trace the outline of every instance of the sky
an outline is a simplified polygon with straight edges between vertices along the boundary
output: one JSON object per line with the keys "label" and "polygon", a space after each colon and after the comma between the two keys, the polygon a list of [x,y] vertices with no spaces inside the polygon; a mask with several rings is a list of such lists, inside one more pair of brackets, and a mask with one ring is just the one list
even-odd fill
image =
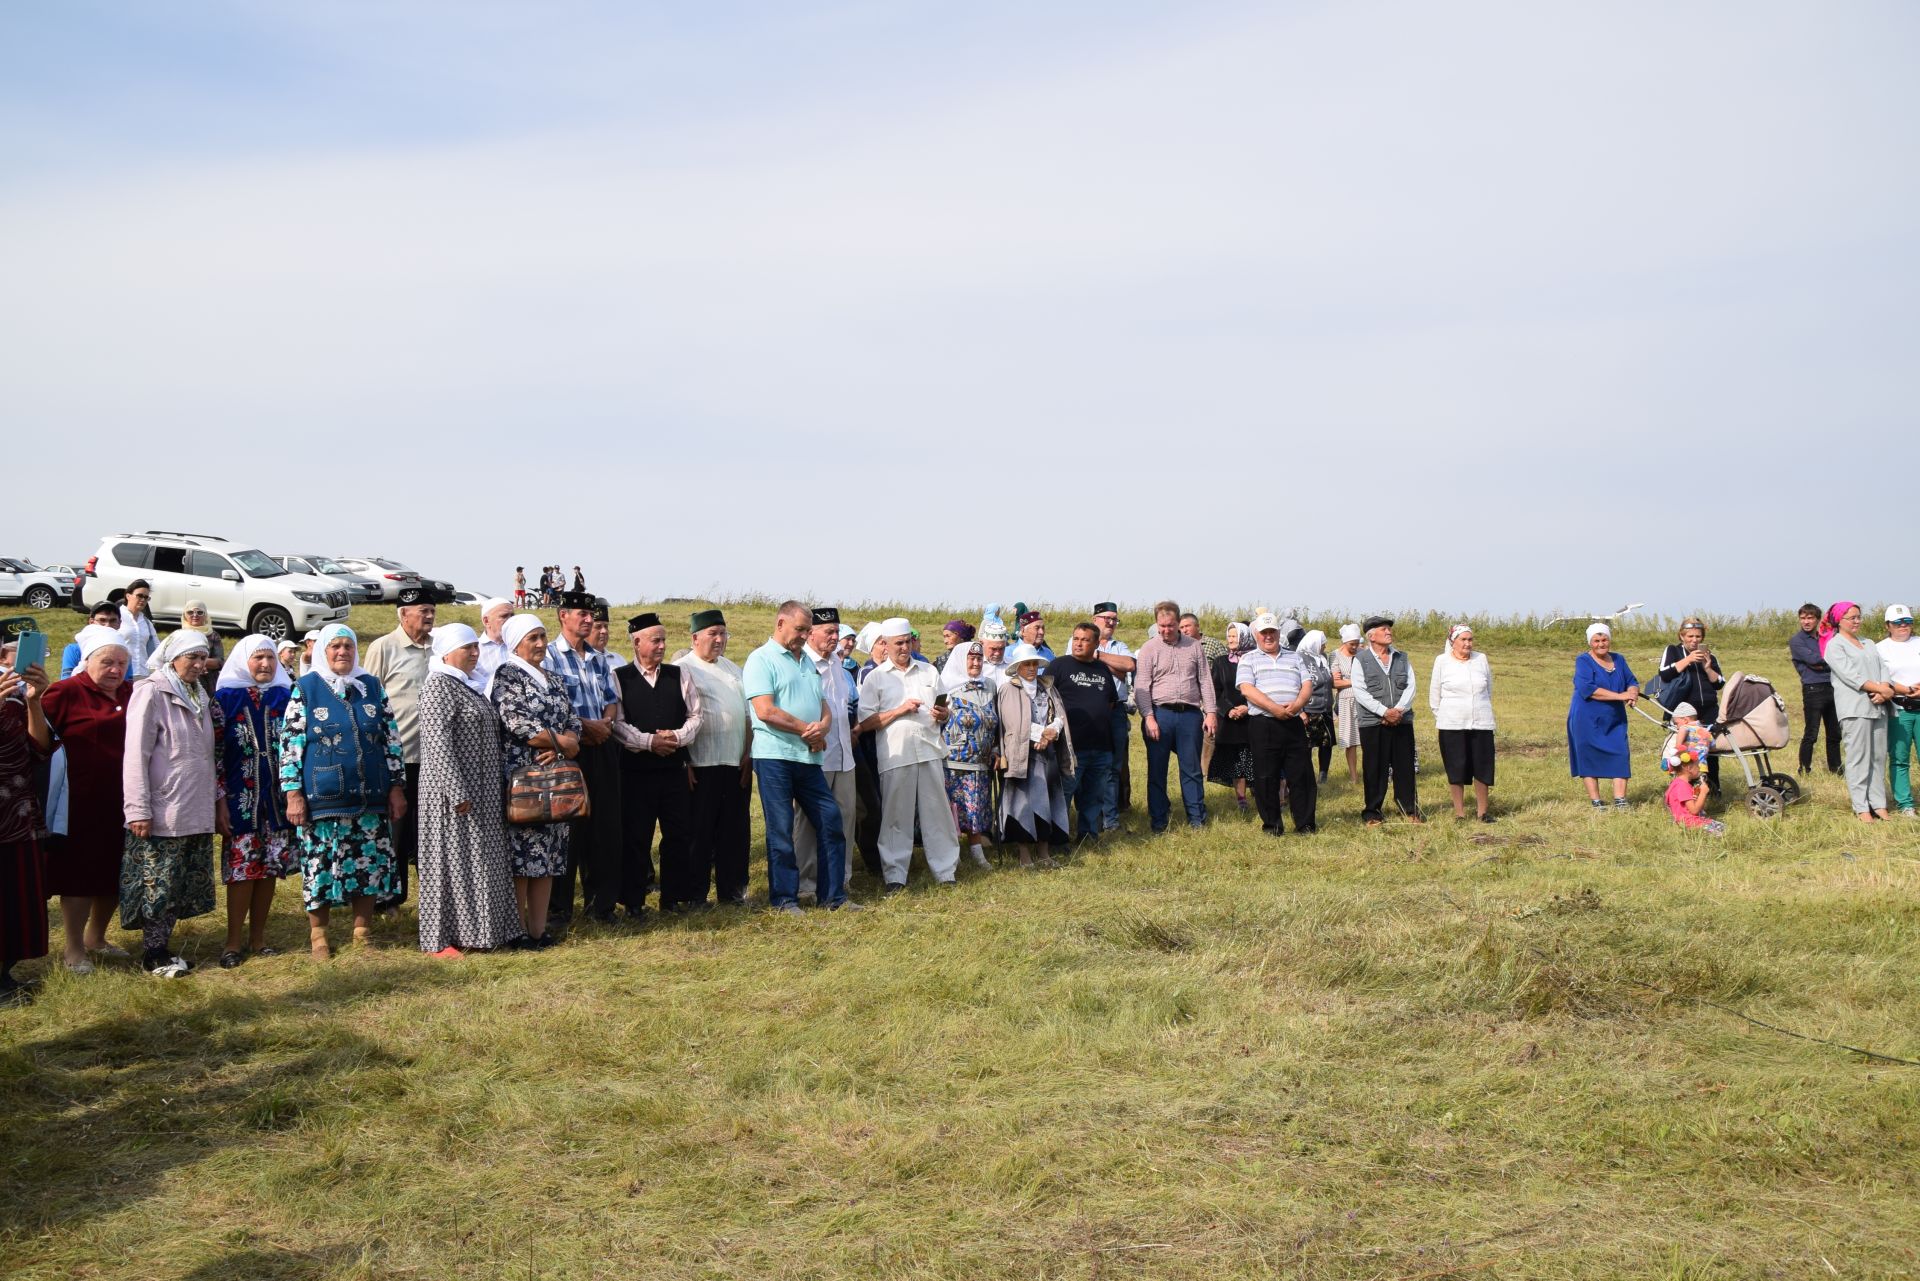
{"label": "sky", "polygon": [[0,431],[8,451],[0,552],[51,561],[85,558],[110,531],[205,530],[269,550],[388,556],[485,594],[506,588],[515,564],[576,563],[613,600],[754,593],[827,601],[1283,604],[1338,610],[1741,612],[1833,598],[1910,599],[1920,585],[1874,548],[1900,537],[1901,487],[1875,484],[1875,465],[1910,468],[1920,330],[1920,8],[1908,3],[1265,3],[599,2],[187,0],[153,6],[71,0],[0,7]]}

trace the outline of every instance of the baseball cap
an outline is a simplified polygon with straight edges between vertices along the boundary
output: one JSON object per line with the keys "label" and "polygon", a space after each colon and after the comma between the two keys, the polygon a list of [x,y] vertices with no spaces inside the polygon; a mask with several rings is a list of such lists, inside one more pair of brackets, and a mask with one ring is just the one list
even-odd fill
{"label": "baseball cap", "polygon": [[1255,616],[1252,625],[1252,629],[1255,633],[1280,630],[1280,623],[1271,612],[1262,612]]}
{"label": "baseball cap", "polygon": [[1885,613],[1885,621],[1889,623],[1899,622],[1912,623],[1914,616],[1912,611],[1906,604],[1894,604],[1888,606]]}

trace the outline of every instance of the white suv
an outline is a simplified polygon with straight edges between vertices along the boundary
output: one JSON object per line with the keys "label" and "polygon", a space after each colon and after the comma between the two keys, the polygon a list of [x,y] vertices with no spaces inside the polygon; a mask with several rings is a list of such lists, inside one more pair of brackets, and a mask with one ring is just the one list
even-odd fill
{"label": "white suv", "polygon": [[239,633],[258,632],[276,640],[348,618],[350,601],[339,583],[306,574],[290,573],[257,549],[212,536],[166,531],[149,532],[107,535],[91,565],[82,600],[90,607],[137,579],[147,579],[152,591],[149,608],[157,623],[178,623],[187,599],[205,601],[214,628]]}
{"label": "white suv", "polygon": [[70,598],[73,585],[73,574],[37,566],[19,558],[0,557],[0,603],[22,602],[31,609],[43,610]]}

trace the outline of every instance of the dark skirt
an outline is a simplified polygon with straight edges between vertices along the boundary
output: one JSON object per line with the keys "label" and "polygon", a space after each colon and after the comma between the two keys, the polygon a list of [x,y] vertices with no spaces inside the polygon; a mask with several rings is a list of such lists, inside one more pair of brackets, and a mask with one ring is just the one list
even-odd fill
{"label": "dark skirt", "polygon": [[1439,746],[1448,783],[1455,786],[1464,786],[1475,781],[1490,786],[1494,785],[1495,768],[1494,733],[1490,730],[1455,730],[1443,729],[1438,731]]}
{"label": "dark skirt", "polygon": [[43,852],[45,890],[48,897],[61,896],[117,898],[120,890],[121,867],[125,840],[125,829],[113,829],[110,841],[55,835],[47,836]]}
{"label": "dark skirt", "polygon": [[1305,722],[1306,733],[1310,748],[1333,748],[1336,744],[1336,734],[1332,716],[1326,713],[1309,716]]}
{"label": "dark skirt", "polygon": [[1207,773],[1208,780],[1219,785],[1232,787],[1238,780],[1251,780],[1254,773],[1253,758],[1250,746],[1243,744],[1235,745],[1217,742]]}
{"label": "dark skirt", "polygon": [[34,841],[30,838],[22,841],[0,842],[0,975],[17,962],[47,956],[49,939],[47,896],[44,886],[42,857]]}

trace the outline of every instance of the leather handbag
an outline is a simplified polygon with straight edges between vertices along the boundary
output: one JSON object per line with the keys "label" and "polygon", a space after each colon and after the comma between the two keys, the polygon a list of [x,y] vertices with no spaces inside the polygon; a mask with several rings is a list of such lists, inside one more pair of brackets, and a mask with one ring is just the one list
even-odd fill
{"label": "leather handbag", "polygon": [[590,816],[591,806],[583,772],[575,762],[558,757],[549,763],[532,762],[514,771],[508,782],[507,821],[515,825],[530,825],[562,822]]}

